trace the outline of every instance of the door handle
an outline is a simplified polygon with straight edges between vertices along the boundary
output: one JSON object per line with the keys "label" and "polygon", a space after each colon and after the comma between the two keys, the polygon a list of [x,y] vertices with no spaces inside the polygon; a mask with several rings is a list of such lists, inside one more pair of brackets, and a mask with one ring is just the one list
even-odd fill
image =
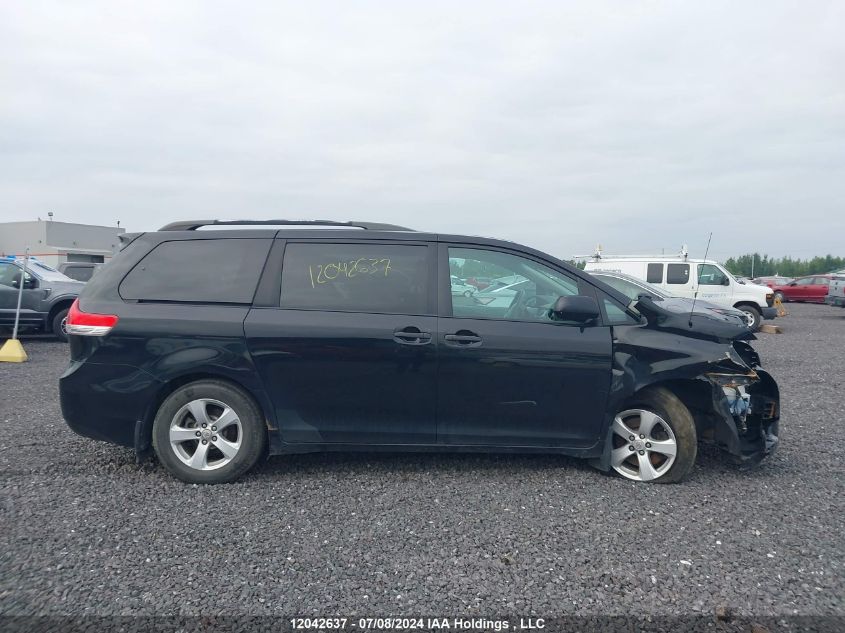
{"label": "door handle", "polygon": [[444,337],[447,345],[463,347],[477,347],[482,345],[482,338],[475,333],[467,330],[461,330],[453,334],[446,334]]}
{"label": "door handle", "polygon": [[409,326],[402,329],[398,329],[394,331],[393,336],[395,342],[406,345],[425,345],[431,343],[432,339],[432,336],[430,332],[421,331],[420,329],[413,326]]}

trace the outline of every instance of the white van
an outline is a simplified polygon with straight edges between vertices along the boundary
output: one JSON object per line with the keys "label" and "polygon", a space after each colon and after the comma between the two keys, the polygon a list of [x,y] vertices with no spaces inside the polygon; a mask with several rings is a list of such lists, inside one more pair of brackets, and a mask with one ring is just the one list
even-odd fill
{"label": "white van", "polygon": [[632,256],[628,257],[602,256],[599,252],[586,261],[585,270],[590,271],[610,271],[624,273],[660,287],[674,296],[693,298],[698,290],[697,298],[722,306],[737,308],[745,313],[750,328],[755,332],[759,327],[762,319],[774,319],[778,311],[773,307],[774,297],[773,292],[769,287],[748,283],[740,283],[716,261],[688,258],[683,250],[679,256]]}

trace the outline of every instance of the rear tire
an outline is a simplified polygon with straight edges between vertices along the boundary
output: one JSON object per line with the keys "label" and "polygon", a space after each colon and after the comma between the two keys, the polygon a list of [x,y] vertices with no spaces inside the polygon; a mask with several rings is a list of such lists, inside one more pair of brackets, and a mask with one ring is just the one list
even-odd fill
{"label": "rear tire", "polygon": [[611,468],[620,476],[636,481],[652,483],[674,483],[682,480],[694,466],[697,453],[697,435],[694,420],[687,407],[668,389],[657,387],[649,390],[621,410],[615,417],[611,431]]}
{"label": "rear tire", "polygon": [[755,332],[759,330],[762,321],[762,317],[759,309],[754,306],[744,304],[736,307],[746,315],[746,322],[751,331]]}
{"label": "rear tire", "polygon": [[159,408],[153,424],[152,443],[159,460],[170,473],[186,483],[211,484],[230,482],[238,478],[254,467],[265,450],[267,434],[260,408],[244,391],[226,382],[214,380],[201,380],[180,387],[166,398]]}
{"label": "rear tire", "polygon": [[68,335],[66,329],[66,323],[69,309],[61,309],[53,318],[51,324],[53,334],[55,335],[57,339],[63,342],[68,342]]}

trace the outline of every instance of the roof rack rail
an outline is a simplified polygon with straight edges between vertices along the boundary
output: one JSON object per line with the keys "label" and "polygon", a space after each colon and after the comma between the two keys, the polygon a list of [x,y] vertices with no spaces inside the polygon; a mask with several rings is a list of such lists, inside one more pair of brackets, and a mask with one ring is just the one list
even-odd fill
{"label": "roof rack rail", "polygon": [[267,225],[303,225],[353,227],[369,230],[384,231],[415,231],[412,229],[392,224],[350,221],[346,222],[327,220],[198,220],[192,221],[181,221],[170,223],[158,230],[163,231],[174,231],[195,230],[203,226],[252,225],[256,226]]}

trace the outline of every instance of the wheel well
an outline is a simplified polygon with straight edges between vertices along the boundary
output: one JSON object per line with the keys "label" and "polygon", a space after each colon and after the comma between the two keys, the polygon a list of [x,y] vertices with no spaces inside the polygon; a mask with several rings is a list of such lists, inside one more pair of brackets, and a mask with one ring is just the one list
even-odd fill
{"label": "wheel well", "polygon": [[629,402],[637,401],[650,390],[658,387],[662,387],[668,390],[680,400],[689,410],[695,422],[698,434],[703,434],[712,428],[712,410],[713,394],[711,385],[706,380],[690,379],[670,380],[651,384],[634,393],[629,400]]}
{"label": "wheel well", "polygon": [[230,378],[210,373],[201,372],[180,376],[164,384],[157,392],[144,414],[145,433],[148,439],[151,435],[152,428],[156,413],[165,399],[179,388],[187,384],[201,380],[212,380],[227,383],[241,391],[252,400],[256,407],[261,412],[267,431],[271,429],[270,419],[261,403],[246,386]]}
{"label": "wheel well", "polygon": [[74,299],[72,298],[59,301],[53,306],[51,308],[48,314],[46,326],[45,325],[46,329],[52,330],[52,323],[53,319],[57,313],[64,309],[69,309],[73,303]]}
{"label": "wheel well", "polygon": [[744,306],[753,307],[758,313],[761,312],[761,308],[756,304],[752,302],[748,301],[740,301],[734,305],[735,308],[740,309]]}

